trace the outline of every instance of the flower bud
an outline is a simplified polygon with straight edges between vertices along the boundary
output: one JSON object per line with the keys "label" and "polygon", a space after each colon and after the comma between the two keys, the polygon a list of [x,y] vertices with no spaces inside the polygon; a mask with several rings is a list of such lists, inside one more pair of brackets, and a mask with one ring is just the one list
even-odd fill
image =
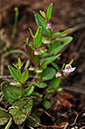
{"label": "flower bud", "polygon": [[62,76],[62,75],[59,70],[56,75],[56,78],[61,78]]}
{"label": "flower bud", "polygon": [[47,30],[51,29],[51,23],[49,21],[46,28]]}

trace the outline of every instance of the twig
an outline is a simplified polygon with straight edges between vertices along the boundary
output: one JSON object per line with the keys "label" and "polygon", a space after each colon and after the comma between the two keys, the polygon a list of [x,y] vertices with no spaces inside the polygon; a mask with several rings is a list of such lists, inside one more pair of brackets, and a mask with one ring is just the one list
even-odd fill
{"label": "twig", "polygon": [[8,76],[0,76],[0,79],[12,78],[12,76],[10,75],[6,75]]}
{"label": "twig", "polygon": [[81,24],[80,24],[72,28],[73,29],[69,31],[68,34],[72,33],[80,29],[85,28],[85,23]]}
{"label": "twig", "polygon": [[4,54],[2,54],[1,59],[1,70],[0,68],[1,74],[0,72],[1,76],[3,76],[3,72],[4,66],[3,64],[4,60]]}
{"label": "twig", "polygon": [[69,123],[67,123],[64,128],[65,129],[68,127]]}
{"label": "twig", "polygon": [[85,126],[83,126],[79,129],[85,129]]}
{"label": "twig", "polygon": [[78,114],[76,111],[74,111],[76,115],[76,116],[73,123],[68,125],[72,126],[75,125],[76,122],[79,115]]}
{"label": "twig", "polygon": [[[0,76],[0,79],[2,79],[5,78],[3,79],[10,78],[14,78],[10,75],[6,75],[8,76]],[[35,76],[30,75],[29,78],[33,78]]]}
{"label": "twig", "polygon": [[69,32],[61,36],[62,37],[64,37],[71,34],[72,33],[73,33],[78,30],[85,28],[85,23],[77,25],[76,26],[72,28]]}
{"label": "twig", "polygon": [[[3,95],[0,94],[1,95],[0,100],[1,101],[3,99],[4,95],[2,94]],[[1,91],[0,93],[2,93]]]}
{"label": "twig", "polygon": [[55,121],[55,118],[48,113],[49,112],[44,111],[46,115],[47,115],[53,120],[51,121]]}
{"label": "twig", "polygon": [[30,129],[34,129],[34,128],[28,125],[28,126]]}
{"label": "twig", "polygon": [[78,93],[83,94],[85,95],[85,89],[83,89],[85,88],[81,89],[76,86],[75,87],[75,88],[69,86],[67,87],[62,87],[64,86],[60,87],[65,90],[74,92]]}
{"label": "twig", "polygon": [[[29,115],[28,115],[22,111],[19,107],[15,106],[11,107],[10,106],[8,110],[14,109],[15,108],[19,110],[25,115],[28,117],[29,117],[34,121],[35,121],[36,124],[40,126],[46,128],[44,127],[48,127],[51,128],[49,127],[54,128],[58,128],[56,129],[61,128],[62,128],[66,126],[67,124],[66,122],[66,124],[61,126],[55,125],[48,125],[50,126],[43,125],[36,121],[36,119]],[[66,129],[66,128],[65,127],[65,129]]]}

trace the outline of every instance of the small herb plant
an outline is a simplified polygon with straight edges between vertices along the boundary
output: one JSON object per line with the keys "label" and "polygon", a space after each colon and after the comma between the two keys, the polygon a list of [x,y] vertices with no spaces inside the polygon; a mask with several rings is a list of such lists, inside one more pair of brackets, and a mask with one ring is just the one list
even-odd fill
{"label": "small herb plant", "polygon": [[[71,42],[73,38],[70,36],[59,38],[61,36],[71,30],[71,29],[66,30],[62,32],[53,33],[51,21],[50,22],[52,12],[53,4],[51,3],[48,8],[46,14],[45,12],[40,10],[40,15],[34,12],[35,19],[38,26],[38,28],[36,31],[35,36],[33,33],[31,29],[29,27],[30,33],[33,39],[33,43],[32,45],[27,42],[27,40],[25,40],[26,44],[25,48],[28,55],[31,61],[31,64],[29,70],[27,69],[22,73],[21,71],[22,67],[21,59],[19,57],[18,60],[18,66],[14,64],[11,66],[9,65],[8,67],[11,74],[15,80],[15,82],[10,82],[6,81],[1,84],[1,89],[3,93],[5,99],[10,103],[11,107],[9,107],[8,111],[0,107],[0,125],[5,125],[8,121],[8,123],[5,128],[5,129],[9,129],[12,123],[13,120],[15,124],[22,124],[26,119],[28,122],[30,126],[36,127],[40,125],[40,119],[37,114],[36,105],[42,104],[46,109],[50,107],[51,103],[48,101],[46,99],[49,94],[57,90],[58,90],[63,74],[66,78],[68,76],[71,71],[72,73],[75,69],[76,68],[72,68],[71,64],[73,63],[73,59],[69,64],[62,64],[62,68],[59,68],[59,67],[54,61],[61,55],[60,50],[66,45]],[[29,77],[29,71],[34,71],[36,75],[33,83],[30,82],[30,85],[26,88],[24,88],[24,84],[27,80]],[[48,92],[44,95],[40,94],[40,93],[35,91],[35,90],[36,85],[39,88],[46,88]],[[47,82],[49,79],[50,85],[50,87]]]}

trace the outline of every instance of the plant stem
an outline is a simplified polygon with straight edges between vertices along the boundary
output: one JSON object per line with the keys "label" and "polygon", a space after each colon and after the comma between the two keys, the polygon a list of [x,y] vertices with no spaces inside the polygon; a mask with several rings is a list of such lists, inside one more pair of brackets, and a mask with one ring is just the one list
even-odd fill
{"label": "plant stem", "polygon": [[43,100],[44,100],[48,97],[49,93],[49,92],[44,96]]}
{"label": "plant stem", "polygon": [[50,41],[49,48],[48,52],[50,53],[51,49],[52,39],[52,30],[50,30],[50,38],[49,36]]}
{"label": "plant stem", "polygon": [[27,40],[25,39],[21,41],[17,44],[10,50],[5,54],[5,57],[11,54],[13,50],[23,43],[24,42]]}
{"label": "plant stem", "polygon": [[12,123],[12,118],[10,118],[10,119],[5,128],[5,129],[9,129]]}
{"label": "plant stem", "polygon": [[22,97],[23,93],[23,84],[21,82],[20,93],[20,99]]}
{"label": "plant stem", "polygon": [[15,35],[17,23],[18,19],[18,14],[19,16],[18,12],[18,8],[16,6],[15,8],[15,17],[13,29],[11,37],[11,43],[13,40]]}

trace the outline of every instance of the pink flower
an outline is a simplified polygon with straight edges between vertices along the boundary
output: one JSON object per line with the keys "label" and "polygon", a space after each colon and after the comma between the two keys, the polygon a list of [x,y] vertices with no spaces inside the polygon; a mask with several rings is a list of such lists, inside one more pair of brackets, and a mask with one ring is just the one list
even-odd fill
{"label": "pink flower", "polygon": [[59,70],[56,75],[56,78],[61,78],[62,75]]}
{"label": "pink flower", "polygon": [[72,72],[76,69],[76,67],[72,68],[73,67],[69,64],[66,65],[64,70],[62,70],[64,75],[66,76],[70,75],[68,74]]}
{"label": "pink flower", "polygon": [[49,21],[46,28],[47,30],[51,29],[51,23]]}

